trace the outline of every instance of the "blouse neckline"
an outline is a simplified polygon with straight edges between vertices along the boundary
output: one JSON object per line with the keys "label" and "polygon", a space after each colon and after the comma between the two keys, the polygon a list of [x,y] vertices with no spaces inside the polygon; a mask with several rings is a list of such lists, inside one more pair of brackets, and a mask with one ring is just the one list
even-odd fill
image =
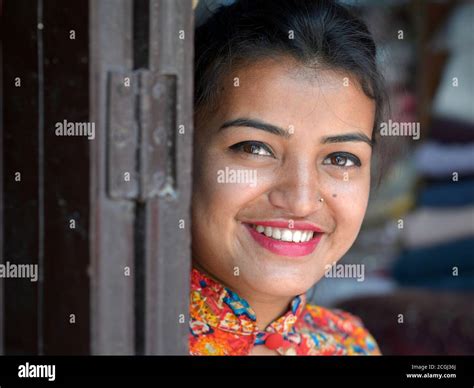
{"label": "blouse neckline", "polygon": [[248,355],[255,345],[264,345],[282,355],[325,355],[380,354],[376,342],[357,317],[339,310],[331,310],[318,306],[306,304],[305,294],[295,296],[290,303],[287,312],[262,329],[258,329],[255,312],[246,300],[233,291],[194,267],[191,274],[190,315],[190,354],[201,355]]}
{"label": "blouse neckline", "polygon": [[273,321],[263,329],[259,329],[256,322],[256,314],[247,301],[229,288],[224,286],[197,269],[193,267],[191,277],[191,296],[192,302],[197,303],[198,307],[195,311],[195,318],[214,329],[218,329],[233,333],[237,335],[255,335],[255,341],[254,345],[264,344],[269,335],[274,334],[278,334],[286,339],[293,331],[295,324],[301,316],[306,303],[306,297],[304,293],[293,298],[286,313]]}

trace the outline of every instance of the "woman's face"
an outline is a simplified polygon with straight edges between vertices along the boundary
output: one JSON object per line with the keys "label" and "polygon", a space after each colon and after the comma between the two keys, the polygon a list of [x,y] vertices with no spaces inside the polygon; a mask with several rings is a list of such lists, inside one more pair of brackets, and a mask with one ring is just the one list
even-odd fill
{"label": "woman's face", "polygon": [[352,245],[358,233],[365,213],[369,195],[372,129],[374,122],[375,104],[362,91],[351,75],[319,70],[316,79],[314,71],[305,70],[290,60],[282,59],[278,61],[267,60],[238,69],[223,81],[218,108],[215,112],[197,118],[194,150],[193,227],[193,260],[205,270],[244,297],[257,293],[266,296],[291,297],[305,292],[325,274],[326,266],[337,262]]}

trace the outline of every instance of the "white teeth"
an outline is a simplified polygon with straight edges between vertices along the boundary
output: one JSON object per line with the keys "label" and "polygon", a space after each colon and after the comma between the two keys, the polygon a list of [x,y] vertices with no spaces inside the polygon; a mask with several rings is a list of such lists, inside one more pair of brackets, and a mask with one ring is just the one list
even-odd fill
{"label": "white teeth", "polygon": [[288,230],[289,229],[284,229],[282,233],[281,241],[291,242],[292,240],[292,231]]}
{"label": "white teeth", "polygon": [[281,234],[282,236],[281,230],[278,228],[274,228],[272,232],[272,238],[279,240],[281,239]]}
{"label": "white teeth", "polygon": [[302,233],[302,232],[298,230],[293,232],[293,237],[292,241],[297,243],[301,241]]}
{"label": "white teeth", "polygon": [[307,242],[313,238],[314,232],[307,230],[298,230],[282,228],[271,227],[259,225],[252,225],[253,228],[257,230],[257,232],[265,234],[268,237],[278,240],[289,242],[293,242],[297,243],[302,242]]}

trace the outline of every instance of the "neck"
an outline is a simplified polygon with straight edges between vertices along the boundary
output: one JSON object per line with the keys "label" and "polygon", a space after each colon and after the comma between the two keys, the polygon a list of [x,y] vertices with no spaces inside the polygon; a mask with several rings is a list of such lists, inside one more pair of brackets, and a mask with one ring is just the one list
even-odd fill
{"label": "neck", "polygon": [[283,315],[289,310],[292,297],[271,297],[253,294],[248,296],[246,293],[240,293],[239,295],[246,300],[254,311],[257,319],[256,323],[259,330],[263,330],[274,321]]}

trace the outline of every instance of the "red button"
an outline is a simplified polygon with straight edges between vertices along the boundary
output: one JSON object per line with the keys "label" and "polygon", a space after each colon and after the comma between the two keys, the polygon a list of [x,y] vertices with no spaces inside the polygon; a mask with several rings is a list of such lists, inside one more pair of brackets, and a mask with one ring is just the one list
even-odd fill
{"label": "red button", "polygon": [[284,341],[283,337],[279,334],[273,333],[275,334],[270,334],[267,338],[265,342],[265,346],[270,349],[272,350],[276,350],[276,349],[281,347],[282,346]]}

